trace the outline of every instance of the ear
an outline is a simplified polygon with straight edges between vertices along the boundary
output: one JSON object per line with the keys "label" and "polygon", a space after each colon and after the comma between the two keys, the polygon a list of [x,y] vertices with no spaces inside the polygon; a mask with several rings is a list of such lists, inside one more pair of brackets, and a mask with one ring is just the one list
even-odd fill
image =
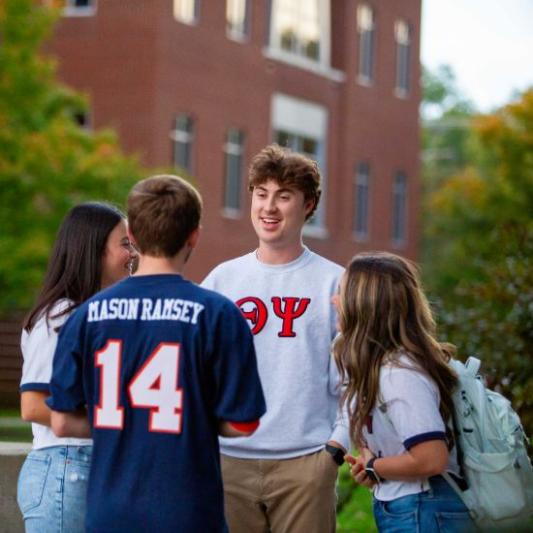
{"label": "ear", "polygon": [[129,240],[134,246],[138,251],[137,243],[128,225],[127,230],[127,235]]}
{"label": "ear", "polygon": [[200,234],[201,227],[200,226],[198,227],[192,231],[186,242],[186,243],[190,248],[191,249],[195,248],[198,242]]}
{"label": "ear", "polygon": [[305,202],[304,203],[304,208],[306,216],[306,218],[313,209],[315,205],[316,201],[315,199],[310,199]]}

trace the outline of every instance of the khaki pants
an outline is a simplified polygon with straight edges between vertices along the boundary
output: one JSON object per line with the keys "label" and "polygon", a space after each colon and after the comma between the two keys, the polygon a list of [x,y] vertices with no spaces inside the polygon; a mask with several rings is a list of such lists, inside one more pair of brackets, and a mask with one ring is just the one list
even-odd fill
{"label": "khaki pants", "polygon": [[336,498],[335,487],[338,468],[330,454],[323,450],[312,454],[291,459],[273,460],[241,459],[222,455],[221,460],[224,489],[226,519],[231,533],[331,533],[335,531],[336,523]]}

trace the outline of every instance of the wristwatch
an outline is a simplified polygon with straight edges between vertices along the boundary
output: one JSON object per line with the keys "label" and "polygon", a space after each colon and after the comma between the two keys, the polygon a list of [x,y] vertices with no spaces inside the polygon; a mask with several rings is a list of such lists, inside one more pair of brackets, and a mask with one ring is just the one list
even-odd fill
{"label": "wristwatch", "polygon": [[344,458],[345,452],[341,449],[332,445],[328,444],[326,444],[325,449],[332,457],[336,464],[340,466],[344,463]]}
{"label": "wristwatch", "polygon": [[378,457],[373,457],[366,463],[365,470],[365,471],[369,479],[370,479],[376,483],[382,483],[386,481],[385,479],[378,474],[374,468],[374,463],[377,458]]}

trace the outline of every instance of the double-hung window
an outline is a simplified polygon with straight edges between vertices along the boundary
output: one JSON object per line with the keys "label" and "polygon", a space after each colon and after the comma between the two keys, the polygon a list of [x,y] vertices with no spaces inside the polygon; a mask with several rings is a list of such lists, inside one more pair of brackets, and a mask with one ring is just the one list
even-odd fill
{"label": "double-hung window", "polygon": [[64,8],[63,13],[66,16],[93,16],[96,12],[96,0],[66,0],[64,4]]}
{"label": "double-hung window", "polygon": [[352,228],[355,239],[363,241],[369,238],[369,201],[370,197],[369,193],[370,183],[370,168],[367,162],[359,162],[356,167],[354,187],[354,201],[353,224]]}
{"label": "double-hung window", "polygon": [[250,30],[250,0],[226,0],[226,26],[227,36],[232,39],[239,41],[242,41],[248,38]]}
{"label": "double-hung window", "polygon": [[402,172],[400,171],[395,174],[393,182],[392,201],[392,240],[394,245],[398,246],[402,246],[406,243],[407,237],[407,176]]}
{"label": "double-hung window", "polygon": [[240,215],[242,204],[242,189],[244,142],[244,135],[242,131],[236,128],[231,128],[227,131],[226,140],[224,145],[225,163],[224,188],[224,213],[228,216],[236,216]]}
{"label": "double-hung window", "polygon": [[330,0],[271,0],[270,33],[270,48],[279,58],[306,68],[330,68]]}
{"label": "double-hung window", "polygon": [[317,162],[321,173],[321,198],[317,209],[304,228],[304,233],[310,236],[325,237],[327,233],[325,225],[326,215],[326,200],[327,186],[326,163],[326,152],[328,112],[326,108],[318,104],[276,92],[273,97],[272,104],[272,122],[273,140],[281,146],[302,154]]}
{"label": "double-hung window", "polygon": [[375,16],[374,12],[370,6],[366,4],[360,4],[357,10],[357,25],[359,49],[358,60],[359,58],[358,71],[358,82],[365,85],[372,85],[374,78],[375,39]]}
{"label": "double-hung window", "polygon": [[411,45],[411,29],[408,23],[403,20],[398,20],[395,24],[396,59],[396,94],[400,97],[405,97],[408,95],[410,86],[410,67]]}
{"label": "double-hung window", "polygon": [[199,16],[199,4],[200,0],[173,0],[173,8],[174,18],[180,22],[191,25],[197,23]]}
{"label": "double-hung window", "polygon": [[173,162],[174,166],[185,169],[187,172],[192,173],[193,168],[193,157],[192,153],[194,134],[194,123],[191,115],[182,113],[175,118],[173,131],[171,133],[171,138],[173,142]]}

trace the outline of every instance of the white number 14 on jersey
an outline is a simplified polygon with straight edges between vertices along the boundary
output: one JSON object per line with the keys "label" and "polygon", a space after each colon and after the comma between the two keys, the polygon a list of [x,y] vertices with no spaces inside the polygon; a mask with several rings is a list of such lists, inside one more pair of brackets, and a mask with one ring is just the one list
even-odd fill
{"label": "white number 14 on jersey", "polygon": [[[177,343],[160,343],[158,347],[154,350],[129,383],[128,390],[131,406],[137,408],[150,408],[149,430],[155,432],[181,433],[182,425],[182,389],[178,388],[178,376],[180,348]],[[122,340],[109,340],[103,349],[97,352],[95,363],[100,369],[100,395],[99,404],[95,407],[94,426],[98,428],[122,429],[124,424],[124,407],[120,406],[120,374],[122,359]]]}

